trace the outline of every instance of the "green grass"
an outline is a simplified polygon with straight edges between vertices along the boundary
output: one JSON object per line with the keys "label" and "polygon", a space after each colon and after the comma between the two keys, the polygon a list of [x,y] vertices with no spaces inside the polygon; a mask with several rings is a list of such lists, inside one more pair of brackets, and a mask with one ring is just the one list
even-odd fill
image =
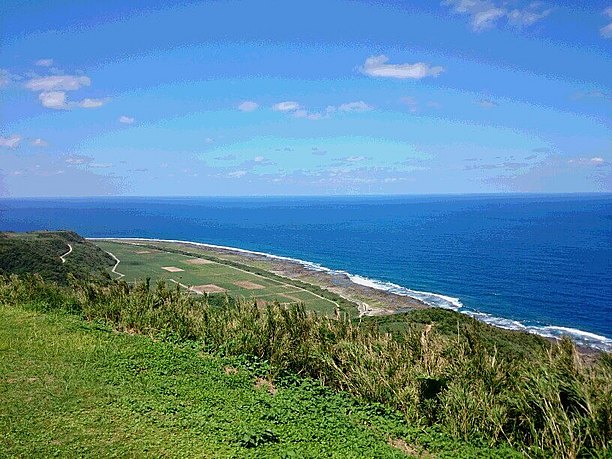
{"label": "green grass", "polygon": [[494,453],[506,458],[510,450],[493,451],[456,442],[434,430],[411,429],[397,413],[380,406],[361,403],[346,394],[330,392],[312,380],[304,379],[275,388],[273,395],[265,384],[258,389],[252,363],[211,356],[198,351],[194,345],[156,342],[147,337],[116,332],[101,323],[90,323],[61,312],[44,313],[0,304],[0,457],[296,457],[374,457],[383,458],[406,457],[401,450],[388,445],[389,439],[407,438],[403,441],[417,453],[427,446],[441,457],[487,457]]}
{"label": "green grass", "polygon": [[[291,304],[304,303],[308,309],[326,315],[333,316],[336,308],[345,305],[346,301],[330,292],[315,292],[307,290],[297,281],[282,278],[263,271],[254,272],[253,268],[212,257],[207,257],[211,264],[194,265],[186,262],[198,254],[189,255],[146,247],[106,241],[95,241],[95,244],[104,250],[112,253],[121,261],[116,270],[125,275],[124,281],[131,282],[151,278],[154,282],[160,279],[178,282],[187,286],[192,286],[213,284],[225,289],[227,294],[236,298],[253,299],[268,302],[277,302],[281,304]],[[248,281],[262,286],[264,289],[246,289],[235,284],[241,281]],[[170,266],[185,270],[180,272],[169,272],[161,268]],[[150,253],[136,253],[142,251],[150,251]]]}
{"label": "green grass", "polygon": [[[451,457],[473,457],[485,450],[488,458],[501,449],[507,456],[513,447],[531,457],[609,457],[612,433],[612,358],[606,353],[589,362],[581,359],[571,341],[566,340],[548,349],[535,347],[525,354],[499,348],[488,337],[468,328],[451,337],[434,324],[407,323],[403,331],[388,333],[376,323],[366,325],[343,318],[336,320],[306,312],[304,308],[273,305],[260,308],[249,302],[197,297],[160,282],[153,288],[145,283],[131,285],[121,282],[104,285],[76,282],[67,288],[44,282],[39,277],[0,278],[0,303],[18,308],[22,305],[44,312],[68,311],[92,321],[102,320],[121,331],[140,334],[201,350],[212,359],[238,359],[248,369],[282,387],[285,381],[316,388],[332,397],[348,397],[352,402],[370,407],[390,424],[378,431],[391,438],[400,437],[409,444],[419,444],[436,453],[451,451]],[[268,444],[281,436],[276,430],[248,421],[257,429],[240,432],[242,444]],[[321,401],[319,424],[327,417],[326,399]],[[171,402],[180,410],[185,396],[182,392]],[[262,420],[285,419],[284,412]],[[28,369],[31,358],[21,365]]]}

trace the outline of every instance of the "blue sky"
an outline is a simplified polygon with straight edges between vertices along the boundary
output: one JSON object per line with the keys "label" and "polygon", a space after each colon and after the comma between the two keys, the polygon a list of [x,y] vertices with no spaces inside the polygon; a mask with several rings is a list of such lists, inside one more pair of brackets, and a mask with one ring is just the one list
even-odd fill
{"label": "blue sky", "polygon": [[612,192],[612,138],[610,129],[612,65],[612,3],[601,1],[446,0],[442,1],[224,1],[172,2],[162,1],[5,1],[0,6],[0,196],[185,195],[293,195],[536,192]]}

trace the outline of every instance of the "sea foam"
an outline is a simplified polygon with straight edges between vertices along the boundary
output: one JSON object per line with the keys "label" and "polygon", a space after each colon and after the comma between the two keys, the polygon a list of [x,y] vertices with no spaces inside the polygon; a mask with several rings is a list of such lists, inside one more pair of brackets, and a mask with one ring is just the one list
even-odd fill
{"label": "sea foam", "polygon": [[453,310],[470,316],[485,323],[501,328],[531,333],[547,338],[560,339],[566,335],[580,345],[612,353],[612,339],[594,333],[572,328],[552,325],[530,324],[516,320],[494,316],[490,314],[466,308],[459,298],[437,293],[414,290],[389,282],[373,279],[341,270],[335,270],[316,263],[294,258],[233,247],[189,241],[167,239],[124,237],[109,237],[107,238],[89,238],[93,240],[122,240],[164,242],[189,244],[209,248],[222,249],[247,254],[262,256],[267,258],[296,263],[310,270],[332,274],[346,275],[353,283],[399,295],[410,297],[421,301],[429,306]]}

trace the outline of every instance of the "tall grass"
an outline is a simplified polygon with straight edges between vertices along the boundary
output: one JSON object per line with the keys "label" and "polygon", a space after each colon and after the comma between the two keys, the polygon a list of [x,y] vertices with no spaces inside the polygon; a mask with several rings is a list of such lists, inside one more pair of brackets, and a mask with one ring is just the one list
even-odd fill
{"label": "tall grass", "polygon": [[161,282],[153,287],[146,282],[131,286],[123,282],[104,285],[73,280],[69,289],[46,283],[38,277],[12,277],[0,280],[0,301],[7,304],[26,304],[41,310],[61,309],[78,313],[90,320],[107,320],[122,330],[197,342],[207,351],[228,355],[245,355],[268,361],[272,377],[291,374],[316,378],[326,385],[368,400],[383,403],[402,411],[409,421],[423,425],[439,425],[458,438],[492,445],[507,443],[533,457],[610,457],[612,433],[612,357],[604,353],[595,361],[585,363],[570,340],[563,340],[549,350],[534,351],[528,358],[511,358],[482,343],[474,330],[467,329],[453,337],[438,333],[435,325],[419,326],[407,323],[400,335],[390,335],[373,326],[363,326],[343,316],[338,320],[307,313],[303,307],[258,306],[254,303],[217,295],[203,298],[196,298]]}

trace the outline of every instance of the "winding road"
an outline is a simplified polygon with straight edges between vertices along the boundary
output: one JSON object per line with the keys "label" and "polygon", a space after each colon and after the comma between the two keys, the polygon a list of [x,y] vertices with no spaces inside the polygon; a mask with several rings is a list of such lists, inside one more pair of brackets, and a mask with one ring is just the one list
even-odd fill
{"label": "winding road", "polygon": [[65,263],[66,261],[65,257],[69,255],[73,250],[73,247],[69,244],[67,244],[69,248],[69,250],[67,252],[60,256],[62,263]]}

